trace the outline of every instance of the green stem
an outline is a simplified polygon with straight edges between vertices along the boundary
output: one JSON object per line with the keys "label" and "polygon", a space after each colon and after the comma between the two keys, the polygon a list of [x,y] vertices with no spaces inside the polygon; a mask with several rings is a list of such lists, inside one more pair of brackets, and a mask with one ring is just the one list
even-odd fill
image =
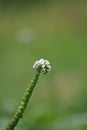
{"label": "green stem", "polygon": [[5,130],[13,130],[17,124],[21,117],[23,117],[23,114],[27,106],[29,100],[31,96],[33,90],[39,78],[41,72],[41,68],[40,66],[37,70],[36,68],[35,74],[33,78],[27,88],[25,92],[20,105],[15,113],[12,118],[11,122],[10,122]]}

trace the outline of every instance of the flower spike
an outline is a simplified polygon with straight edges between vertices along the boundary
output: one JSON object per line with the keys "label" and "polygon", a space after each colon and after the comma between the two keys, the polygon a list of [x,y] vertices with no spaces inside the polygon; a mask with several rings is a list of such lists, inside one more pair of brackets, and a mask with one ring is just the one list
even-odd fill
{"label": "flower spike", "polygon": [[51,66],[49,61],[48,60],[44,60],[43,58],[39,60],[34,63],[33,68],[37,69],[36,70],[34,75],[27,88],[24,94],[21,102],[18,108],[14,114],[10,122],[5,130],[14,130],[15,127],[21,118],[23,117],[24,113],[25,110],[27,106],[33,91],[35,86],[36,85],[41,73],[46,74],[51,70]]}

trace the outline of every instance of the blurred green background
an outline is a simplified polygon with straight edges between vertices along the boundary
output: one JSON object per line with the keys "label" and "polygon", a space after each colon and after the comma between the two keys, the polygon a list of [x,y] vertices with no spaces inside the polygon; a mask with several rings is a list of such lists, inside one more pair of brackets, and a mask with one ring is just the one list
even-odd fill
{"label": "blurred green background", "polygon": [[34,91],[26,111],[23,119],[19,123],[15,130],[87,130],[87,0],[75,0],[71,1],[59,0],[49,0],[45,1],[39,0],[24,0],[12,1],[0,0],[0,130],[4,129],[11,118],[18,105],[20,104],[21,98],[29,82],[33,76],[34,71],[32,67],[35,61],[41,58],[48,59],[51,63],[52,67],[52,71],[47,75],[41,77]]}

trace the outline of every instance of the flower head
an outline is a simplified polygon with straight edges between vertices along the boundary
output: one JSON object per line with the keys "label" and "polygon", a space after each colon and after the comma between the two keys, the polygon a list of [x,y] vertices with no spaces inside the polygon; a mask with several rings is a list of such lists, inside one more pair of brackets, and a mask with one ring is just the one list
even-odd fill
{"label": "flower head", "polygon": [[42,73],[46,74],[51,70],[51,66],[49,61],[48,60],[44,60],[43,58],[39,60],[38,60],[34,63],[33,68],[38,69],[40,66],[42,69]]}

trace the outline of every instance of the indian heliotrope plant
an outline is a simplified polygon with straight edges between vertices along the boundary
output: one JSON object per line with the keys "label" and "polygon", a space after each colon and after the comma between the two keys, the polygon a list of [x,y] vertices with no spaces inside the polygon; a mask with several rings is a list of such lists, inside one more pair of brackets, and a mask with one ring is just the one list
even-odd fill
{"label": "indian heliotrope plant", "polygon": [[12,118],[10,122],[5,130],[14,130],[14,129],[18,122],[23,116],[25,110],[27,106],[28,102],[30,98],[34,88],[38,80],[41,73],[43,74],[47,74],[51,69],[51,66],[49,61],[48,60],[44,60],[43,58],[39,60],[38,60],[34,63],[33,68],[35,68],[35,73],[26,90],[23,97],[20,105],[15,113]]}

